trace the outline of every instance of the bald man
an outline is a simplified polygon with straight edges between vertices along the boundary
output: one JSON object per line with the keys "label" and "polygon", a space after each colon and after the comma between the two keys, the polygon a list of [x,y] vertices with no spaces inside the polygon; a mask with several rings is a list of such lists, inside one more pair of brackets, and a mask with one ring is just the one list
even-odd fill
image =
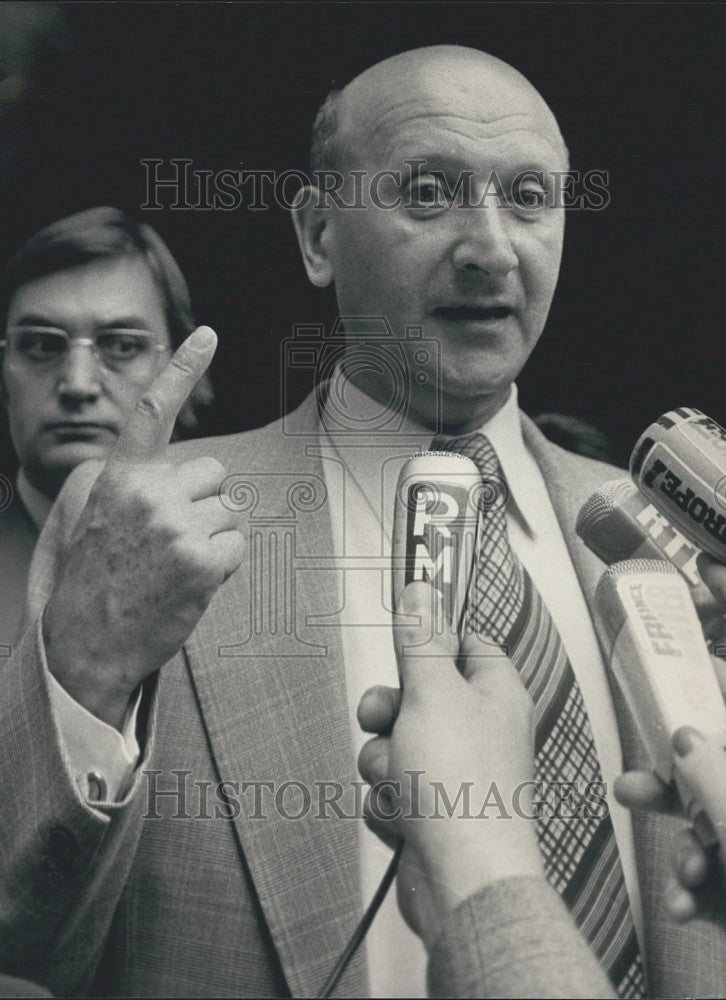
{"label": "bald man", "polygon": [[[356,750],[365,741],[354,714],[365,688],[398,683],[390,595],[391,534],[397,475],[407,455],[432,446],[471,455],[490,489],[469,613],[476,642],[505,647],[536,702],[535,772],[544,802],[537,824],[543,867],[619,995],[711,995],[726,982],[726,936],[697,922],[677,929],[661,906],[677,821],[649,816],[631,819],[605,794],[616,775],[643,754],[623,706],[608,687],[604,657],[592,625],[592,597],[601,568],[572,531],[580,504],[615,470],[550,445],[518,408],[515,381],[542,332],[557,282],[565,221],[556,181],[567,168],[567,152],[551,110],[518,71],[476,50],[443,46],[404,53],[371,68],[326,101],[315,123],[312,160],[321,188],[302,191],[293,217],[308,277],[317,286],[334,285],[343,323],[318,340],[306,329],[287,346],[289,366],[316,368],[321,382],[297,411],[246,435],[166,447],[176,411],[215,350],[213,333],[199,329],[146,395],[103,471],[86,466],[70,478],[41,539],[28,601],[37,618],[2,673],[0,783],[11,824],[0,824],[3,971],[40,980],[56,992],[162,995],[315,995],[338,959],[391,856],[361,821],[362,784],[355,775]],[[391,896],[337,987],[340,995],[424,995],[426,952],[404,925]],[[517,952],[502,943],[527,941],[528,897],[509,864],[490,912],[477,917],[479,967],[511,968],[510,993],[517,996]],[[59,686],[98,735],[96,742],[60,726],[49,691]],[[111,762],[109,732],[138,735],[140,760]],[[505,816],[477,801],[471,822],[507,822]],[[445,788],[452,809],[461,808],[460,788]]]}

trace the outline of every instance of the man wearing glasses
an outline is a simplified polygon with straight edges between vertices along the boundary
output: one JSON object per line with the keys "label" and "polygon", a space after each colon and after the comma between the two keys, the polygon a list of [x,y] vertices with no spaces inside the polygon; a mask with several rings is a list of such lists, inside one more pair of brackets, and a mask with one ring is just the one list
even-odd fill
{"label": "man wearing glasses", "polygon": [[[7,411],[10,436],[20,465],[16,480],[5,474],[0,489],[0,558],[5,582],[0,608],[0,648],[8,654],[20,631],[28,569],[39,530],[68,474],[83,460],[105,458],[143,391],[194,326],[186,281],[165,243],[150,226],[138,223],[116,208],[97,207],[69,216],[38,231],[25,242],[8,264],[0,283],[0,398]],[[195,427],[195,405],[211,400],[210,383],[203,379],[177,420],[180,434]]]}

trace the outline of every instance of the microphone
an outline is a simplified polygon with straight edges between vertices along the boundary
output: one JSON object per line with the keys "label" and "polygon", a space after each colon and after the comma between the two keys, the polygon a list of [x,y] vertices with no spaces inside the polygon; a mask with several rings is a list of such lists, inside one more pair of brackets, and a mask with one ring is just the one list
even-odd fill
{"label": "microphone", "polygon": [[[393,564],[392,585],[394,610],[405,586],[412,581],[426,581],[441,593],[446,623],[460,635],[466,612],[469,587],[475,563],[479,506],[482,496],[489,492],[473,462],[465,456],[447,452],[426,452],[408,459],[399,476],[395,498],[392,560]],[[319,993],[320,997],[330,997],[374,919],[395,877],[403,846],[401,839],[395,846],[393,856],[373,898]]]}
{"label": "microphone", "polygon": [[696,560],[700,550],[689,542],[628,479],[622,478],[604,483],[582,507],[576,522],[576,532],[589,549],[607,564],[629,559],[668,559],[693,588],[702,584],[697,569]]}
{"label": "microphone", "polygon": [[[636,559],[617,563],[604,572],[596,592],[596,620],[610,657],[610,669],[629,707],[648,752],[652,768],[666,784],[675,783],[687,815],[704,847],[720,842],[726,859],[726,709],[688,588],[673,566],[666,562]],[[709,764],[696,775],[673,750],[673,736],[684,727],[695,729],[706,750],[699,758]],[[676,747],[683,736],[676,736]]]}
{"label": "microphone", "polygon": [[677,408],[665,414],[647,428],[636,443],[630,462],[630,472],[636,484],[644,494],[692,543],[722,562],[726,562],[726,430],[699,410],[691,408]]}
{"label": "microphone", "polygon": [[490,505],[497,501],[496,490],[502,491],[503,483],[484,482],[474,462],[465,456],[448,452],[426,452],[408,459],[399,476],[395,501],[393,541],[393,598],[395,607],[405,586],[412,581],[428,581],[442,596],[445,620],[449,627],[461,636],[468,603],[468,596],[477,554],[479,507],[484,500]]}

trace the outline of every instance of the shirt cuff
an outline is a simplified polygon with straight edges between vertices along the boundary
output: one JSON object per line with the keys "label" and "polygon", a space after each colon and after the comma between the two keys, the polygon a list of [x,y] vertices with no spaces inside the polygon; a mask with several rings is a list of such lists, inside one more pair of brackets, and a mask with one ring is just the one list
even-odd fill
{"label": "shirt cuff", "polygon": [[136,723],[142,690],[140,686],[125,715],[122,732],[97,718],[69,695],[48,669],[43,648],[43,664],[48,676],[50,695],[56,715],[63,744],[73,773],[83,795],[89,804],[117,801],[123,797],[140,756],[140,750],[136,735]]}

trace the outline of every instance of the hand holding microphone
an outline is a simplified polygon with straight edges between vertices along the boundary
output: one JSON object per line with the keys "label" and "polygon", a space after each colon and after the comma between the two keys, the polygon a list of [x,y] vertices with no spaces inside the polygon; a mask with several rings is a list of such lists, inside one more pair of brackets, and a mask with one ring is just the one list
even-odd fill
{"label": "hand holding microphone", "polygon": [[[626,479],[605,484],[584,504],[576,529],[589,548],[609,564],[628,558],[605,575],[598,591],[598,618],[612,646],[611,666],[626,697],[651,756],[654,772],[630,772],[616,781],[614,794],[625,807],[679,813],[683,808],[695,827],[684,830],[674,846],[674,872],[666,902],[672,916],[679,921],[697,915],[723,920],[726,915],[726,890],[722,860],[726,855],[726,739],[723,703],[718,681],[726,679],[722,663],[711,659],[695,625],[690,596],[706,633],[715,642],[726,605],[725,524],[726,431],[698,410],[682,407],[665,414],[642,434],[634,449],[630,469],[637,488]],[[665,572],[671,564],[690,586],[690,592],[674,577],[667,588],[646,580],[648,573]],[[648,566],[640,560],[662,560]]]}
{"label": "hand holding microphone", "polygon": [[[714,670],[686,584],[669,564],[660,561],[632,560],[615,564],[603,575],[596,593],[597,621],[610,654],[610,668],[634,718],[656,774],[665,784],[676,783],[685,812],[705,846],[719,841],[726,858],[726,710]],[[685,728],[697,731],[703,746],[700,775],[695,775],[680,753],[679,733]],[[708,772],[703,770],[708,759]]]}
{"label": "hand holding microphone", "polygon": [[[724,841],[724,790],[726,786],[726,755],[718,740],[703,733],[703,721],[695,726],[685,725],[675,730],[671,740],[672,755],[681,776],[681,784],[691,789],[692,800],[700,802],[717,839],[720,850],[713,844],[704,848],[703,840],[709,845],[710,837],[698,838],[692,827],[686,828],[677,836],[673,845],[673,871],[664,901],[672,918],[679,922],[697,917],[726,923],[726,882],[723,860],[726,856]],[[683,805],[675,786],[664,781],[656,772],[635,771],[624,774],[616,780],[614,790],[616,797],[621,804],[630,809],[652,811],[672,815],[682,815]],[[722,606],[726,605],[726,566],[702,553],[698,560],[699,573]],[[726,663],[712,659],[711,663],[722,697],[726,697]],[[719,702],[714,694],[714,704]]]}
{"label": "hand holding microphone", "polygon": [[[482,477],[472,461],[458,454],[430,452],[410,458],[400,473],[396,497],[393,551],[394,636],[402,691],[381,687],[368,690],[359,705],[359,720],[365,731],[379,734],[365,745],[358,760],[361,773],[373,786],[367,802],[368,823],[385,840],[395,834],[405,840],[398,872],[399,903],[406,920],[430,944],[442,914],[487,882],[511,874],[543,874],[533,821],[518,816],[507,822],[475,822],[465,814],[495,781],[503,801],[512,801],[517,786],[527,785],[521,795],[523,812],[531,816],[533,760],[533,705],[512,664],[497,646],[464,628],[469,586],[476,561]],[[385,794],[384,781],[395,782],[395,794]],[[385,821],[385,812],[396,811],[396,819]],[[455,803],[450,815],[445,803]]]}
{"label": "hand holding microphone", "polygon": [[[377,686],[362,697],[357,714],[364,731],[378,734],[364,745],[359,758],[359,771],[372,786],[366,805],[369,826],[386,842],[393,834],[405,838],[397,880],[399,904],[405,919],[430,948],[445,914],[471,894],[498,879],[514,875],[544,877],[533,818],[534,706],[509,658],[473,634],[465,635],[461,645],[448,628],[442,627],[444,603],[431,585],[420,582],[405,587],[398,606],[405,623],[396,628],[395,639],[403,691]],[[510,817],[500,817],[491,807],[486,818],[475,819],[493,784]]]}

